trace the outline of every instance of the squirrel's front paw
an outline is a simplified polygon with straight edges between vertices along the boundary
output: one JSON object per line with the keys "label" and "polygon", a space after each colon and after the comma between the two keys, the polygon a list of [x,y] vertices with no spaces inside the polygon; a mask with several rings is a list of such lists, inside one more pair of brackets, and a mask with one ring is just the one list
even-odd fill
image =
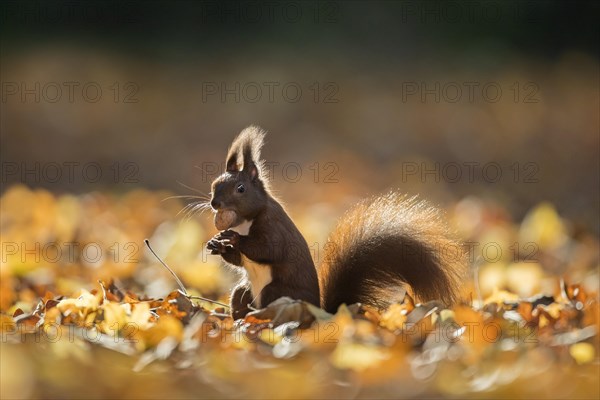
{"label": "squirrel's front paw", "polygon": [[239,242],[240,236],[238,232],[231,230],[226,230],[218,233],[214,238],[216,238],[220,240],[227,240],[231,242],[232,244],[237,245]]}
{"label": "squirrel's front paw", "polygon": [[229,230],[220,232],[211,239],[207,244],[207,249],[211,251],[211,254],[224,254],[228,252],[235,251],[239,242],[239,234],[234,231]]}

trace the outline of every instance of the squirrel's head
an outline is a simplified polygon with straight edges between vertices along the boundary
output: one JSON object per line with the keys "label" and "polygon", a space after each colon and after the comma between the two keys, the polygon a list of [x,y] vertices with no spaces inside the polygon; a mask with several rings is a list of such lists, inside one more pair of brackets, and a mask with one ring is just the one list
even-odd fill
{"label": "squirrel's head", "polygon": [[260,159],[260,152],[264,142],[265,133],[259,127],[251,126],[242,131],[233,142],[228,152],[226,163],[226,171],[212,182],[212,191],[211,206],[216,213],[215,218],[215,224],[218,230],[225,230],[239,225],[246,220],[252,220],[266,206],[268,197],[262,171],[262,163]]}

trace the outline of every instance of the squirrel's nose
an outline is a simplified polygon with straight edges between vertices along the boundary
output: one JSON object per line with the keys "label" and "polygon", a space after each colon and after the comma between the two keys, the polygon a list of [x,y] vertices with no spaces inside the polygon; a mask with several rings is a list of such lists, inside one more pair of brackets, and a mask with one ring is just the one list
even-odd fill
{"label": "squirrel's nose", "polygon": [[222,206],[221,202],[216,200],[217,199],[213,199],[210,204],[213,209],[218,210]]}

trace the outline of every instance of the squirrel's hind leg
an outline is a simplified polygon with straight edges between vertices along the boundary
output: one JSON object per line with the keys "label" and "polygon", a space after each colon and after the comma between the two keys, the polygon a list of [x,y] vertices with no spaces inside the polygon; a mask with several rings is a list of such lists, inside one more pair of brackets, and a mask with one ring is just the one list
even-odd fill
{"label": "squirrel's hind leg", "polygon": [[231,299],[231,309],[232,317],[236,320],[244,317],[252,310],[250,307],[253,301],[252,294],[251,290],[247,282],[243,282],[234,288],[232,292]]}

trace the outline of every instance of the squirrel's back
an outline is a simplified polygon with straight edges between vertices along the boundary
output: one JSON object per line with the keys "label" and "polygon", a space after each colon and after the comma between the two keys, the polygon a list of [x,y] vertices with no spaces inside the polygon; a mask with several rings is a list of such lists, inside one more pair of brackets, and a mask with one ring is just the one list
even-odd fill
{"label": "squirrel's back", "polygon": [[398,297],[401,288],[407,283],[419,301],[439,300],[448,305],[457,300],[460,281],[465,269],[464,253],[458,241],[454,240],[439,210],[424,201],[391,192],[382,196],[364,200],[346,213],[332,233],[325,248],[325,259],[319,270],[322,308],[334,313],[341,304],[363,303],[384,309]]}

